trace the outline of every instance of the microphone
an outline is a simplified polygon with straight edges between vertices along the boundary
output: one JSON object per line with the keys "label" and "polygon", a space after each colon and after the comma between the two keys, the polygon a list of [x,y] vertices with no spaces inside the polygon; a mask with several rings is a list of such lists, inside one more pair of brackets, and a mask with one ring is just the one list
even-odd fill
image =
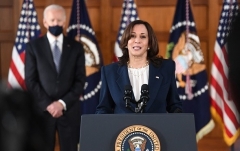
{"label": "microphone", "polygon": [[131,110],[131,107],[129,103],[132,101],[132,93],[133,95],[132,86],[130,85],[125,85],[124,95],[123,100],[124,100],[126,104],[126,108],[130,108]]}
{"label": "microphone", "polygon": [[147,103],[149,100],[149,86],[147,84],[143,84],[141,87],[141,94],[139,104],[139,108],[142,113],[144,109],[145,108]]}

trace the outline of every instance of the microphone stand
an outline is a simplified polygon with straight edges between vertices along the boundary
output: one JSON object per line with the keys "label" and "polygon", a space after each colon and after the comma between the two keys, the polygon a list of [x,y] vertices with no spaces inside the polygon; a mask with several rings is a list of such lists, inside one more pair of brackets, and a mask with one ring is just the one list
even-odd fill
{"label": "microphone stand", "polygon": [[[146,106],[147,102],[149,99],[149,89],[147,84],[143,84],[141,88],[141,93],[140,100],[138,101],[132,99],[132,87],[130,85],[126,85],[125,88],[123,100],[125,101],[125,107],[132,111],[132,112],[139,113],[143,113]],[[132,107],[130,103],[130,102],[136,105],[135,109],[132,109]]]}
{"label": "microphone stand", "polygon": [[126,99],[126,108],[127,108],[133,112],[137,113],[136,112],[136,107],[135,110],[131,108],[133,107],[130,105],[130,103],[131,102],[135,104],[137,104],[137,102],[130,98],[129,100],[131,101],[129,103],[128,99]]}
{"label": "microphone stand", "polygon": [[146,99],[140,99],[137,103],[136,107],[137,106],[135,109],[135,112],[138,113],[143,113],[144,110],[146,106],[147,102],[148,101],[143,101]]}
{"label": "microphone stand", "polygon": [[[126,108],[130,109],[132,112],[139,113],[143,113],[144,110],[146,106],[147,102],[148,101],[144,101],[147,99],[141,99],[138,101],[134,101],[136,100],[129,99],[130,101],[129,103],[128,99],[126,99]],[[130,102],[135,103],[133,104],[137,104],[136,105],[135,109],[132,109],[132,105],[131,107]]]}

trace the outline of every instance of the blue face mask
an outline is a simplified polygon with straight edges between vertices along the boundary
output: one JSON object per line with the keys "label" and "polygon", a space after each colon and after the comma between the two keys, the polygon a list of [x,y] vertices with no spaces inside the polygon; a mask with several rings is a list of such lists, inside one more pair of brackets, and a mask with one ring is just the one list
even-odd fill
{"label": "blue face mask", "polygon": [[54,26],[49,26],[49,31],[52,35],[57,36],[59,36],[63,31],[63,27],[58,25]]}

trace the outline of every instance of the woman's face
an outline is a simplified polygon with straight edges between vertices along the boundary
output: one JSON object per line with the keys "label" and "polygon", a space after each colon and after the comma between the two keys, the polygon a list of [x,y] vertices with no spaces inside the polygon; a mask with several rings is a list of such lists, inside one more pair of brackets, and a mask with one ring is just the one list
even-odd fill
{"label": "woman's face", "polygon": [[127,47],[129,52],[129,57],[143,57],[147,58],[147,52],[149,39],[148,32],[144,24],[138,24],[134,26],[131,33],[131,37],[128,41]]}

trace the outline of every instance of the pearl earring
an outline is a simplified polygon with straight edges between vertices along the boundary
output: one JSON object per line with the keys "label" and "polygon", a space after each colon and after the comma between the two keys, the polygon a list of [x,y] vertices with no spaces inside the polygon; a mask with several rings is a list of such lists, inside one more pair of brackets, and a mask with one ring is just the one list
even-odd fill
{"label": "pearl earring", "polygon": [[147,49],[149,50],[151,48],[148,47]]}

